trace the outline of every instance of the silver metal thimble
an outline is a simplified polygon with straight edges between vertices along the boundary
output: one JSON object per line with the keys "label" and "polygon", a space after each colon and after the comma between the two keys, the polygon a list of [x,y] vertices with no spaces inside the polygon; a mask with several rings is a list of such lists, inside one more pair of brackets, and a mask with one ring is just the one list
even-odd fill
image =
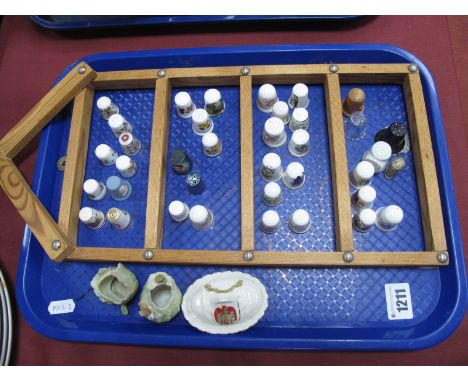
{"label": "silver metal thimble", "polygon": [[395,177],[399,171],[400,171],[405,167],[406,163],[405,159],[403,157],[397,156],[399,157],[394,157],[390,162],[387,167],[384,174],[386,179],[391,179]]}

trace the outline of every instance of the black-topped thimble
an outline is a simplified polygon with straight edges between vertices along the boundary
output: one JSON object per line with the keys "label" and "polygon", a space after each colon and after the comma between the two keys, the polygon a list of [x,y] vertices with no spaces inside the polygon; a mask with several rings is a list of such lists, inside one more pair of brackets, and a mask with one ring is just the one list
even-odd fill
{"label": "black-topped thimble", "polygon": [[389,126],[377,132],[374,139],[374,142],[381,141],[385,141],[391,146],[392,150],[392,155],[400,152],[404,149],[405,143],[405,137],[407,133],[406,127],[400,122],[394,122]]}
{"label": "black-topped thimble", "polygon": [[177,149],[173,151],[171,158],[171,162],[172,168],[176,173],[181,174],[187,174],[192,168],[192,162],[191,160],[185,151],[181,149]]}
{"label": "black-topped thimble", "polygon": [[186,182],[188,186],[190,192],[197,195],[201,194],[204,190],[204,183],[201,178],[199,174],[193,172],[188,174],[186,178]]}

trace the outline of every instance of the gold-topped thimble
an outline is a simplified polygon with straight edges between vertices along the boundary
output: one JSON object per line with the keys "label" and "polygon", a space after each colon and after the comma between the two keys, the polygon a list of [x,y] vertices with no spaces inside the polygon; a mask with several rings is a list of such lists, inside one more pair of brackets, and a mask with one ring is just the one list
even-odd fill
{"label": "gold-topped thimble", "polygon": [[128,227],[131,221],[131,219],[130,214],[126,211],[122,210],[118,208],[113,207],[108,210],[106,215],[107,219],[111,224],[112,228],[119,230],[122,230]]}
{"label": "gold-topped thimble", "polygon": [[358,88],[352,88],[348,93],[347,98],[343,101],[342,108],[343,114],[349,117],[353,112],[360,111],[362,112],[364,109],[365,93],[362,89]]}

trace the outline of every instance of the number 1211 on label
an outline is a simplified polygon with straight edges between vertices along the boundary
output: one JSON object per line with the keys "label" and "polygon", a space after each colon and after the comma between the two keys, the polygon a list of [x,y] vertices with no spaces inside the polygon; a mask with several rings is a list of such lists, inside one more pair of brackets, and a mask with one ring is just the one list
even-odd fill
{"label": "number 1211 on label", "polygon": [[408,283],[396,283],[394,284],[385,284],[385,288],[388,318],[391,320],[406,319],[413,319],[413,313],[410,290]]}

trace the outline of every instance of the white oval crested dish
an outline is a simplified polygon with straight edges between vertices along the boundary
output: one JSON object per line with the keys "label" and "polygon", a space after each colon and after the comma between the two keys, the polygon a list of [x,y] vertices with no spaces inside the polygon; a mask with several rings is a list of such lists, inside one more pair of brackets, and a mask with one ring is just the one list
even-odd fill
{"label": "white oval crested dish", "polygon": [[256,324],[263,316],[268,306],[268,295],[264,286],[257,278],[245,273],[227,271],[207,275],[195,281],[187,290],[183,297],[182,308],[184,316],[191,325],[200,330],[212,334],[232,334],[244,331]]}

